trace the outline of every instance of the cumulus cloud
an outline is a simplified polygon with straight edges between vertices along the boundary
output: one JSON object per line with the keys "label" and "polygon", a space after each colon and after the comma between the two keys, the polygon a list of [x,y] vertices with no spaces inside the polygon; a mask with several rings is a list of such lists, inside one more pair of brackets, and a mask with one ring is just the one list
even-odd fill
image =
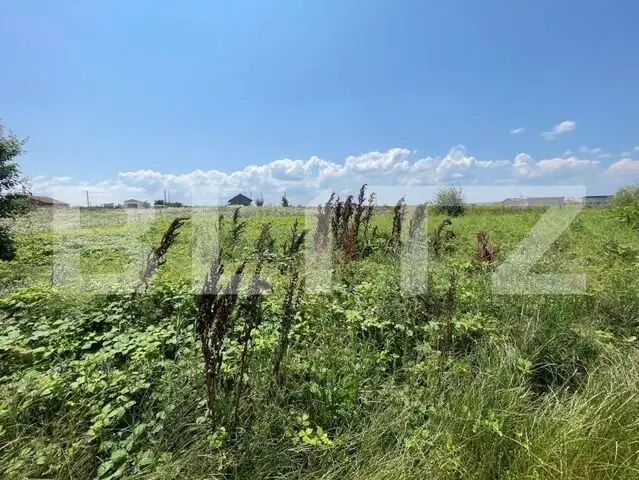
{"label": "cumulus cloud", "polygon": [[612,164],[607,168],[605,172],[606,174],[622,178],[628,180],[639,177],[639,160],[634,160],[630,158],[623,158],[618,161]]}
{"label": "cumulus cloud", "polygon": [[517,128],[512,129],[508,132],[512,135],[516,135],[520,134],[525,133],[525,128],[523,127],[519,127]]}
{"label": "cumulus cloud", "polygon": [[586,146],[582,146],[579,148],[579,152],[591,157],[595,156],[600,159],[607,159],[612,157],[612,155],[608,153],[604,152],[602,148],[591,148]]}
{"label": "cumulus cloud", "polygon": [[579,148],[579,152],[587,154],[596,155],[603,153],[603,150],[600,148],[590,148],[586,146],[582,146]]}
{"label": "cumulus cloud", "polygon": [[554,140],[557,136],[568,133],[576,129],[576,122],[570,120],[566,120],[554,126],[550,131],[544,132],[541,134],[544,138],[548,140]]}
{"label": "cumulus cloud", "polygon": [[[466,185],[523,184],[552,184],[558,182],[587,182],[601,172],[598,160],[567,152],[565,156],[536,159],[525,153],[518,154],[513,160],[495,159],[478,159],[462,145],[457,145],[441,156],[418,157],[415,151],[404,148],[392,148],[386,151],[375,151],[346,157],[343,161],[337,162],[314,156],[307,159],[280,159],[261,165],[252,165],[230,172],[215,169],[176,173],[161,172],[149,169],[121,172],[115,178],[92,183],[78,181],[68,177],[52,177],[38,176],[31,179],[33,194],[48,195],[76,205],[85,205],[87,190],[92,204],[123,201],[128,198],[151,201],[163,198],[163,190],[170,190],[172,199],[200,205],[222,203],[231,196],[241,192],[250,196],[262,193],[267,203],[278,203],[283,192],[295,203],[305,203],[314,199],[319,191],[332,190],[337,192],[350,191],[365,183],[371,185],[405,187],[432,186],[459,183]],[[623,159],[604,170],[610,175],[636,171],[637,160]],[[597,152],[601,149],[588,149],[588,155]]]}
{"label": "cumulus cloud", "polygon": [[536,161],[526,153],[520,153],[516,157],[513,163],[513,174],[516,178],[525,179],[538,179],[543,178],[556,180],[569,178],[585,172],[593,171],[600,162],[596,160],[592,160],[580,159],[574,156],[566,158],[553,158]]}

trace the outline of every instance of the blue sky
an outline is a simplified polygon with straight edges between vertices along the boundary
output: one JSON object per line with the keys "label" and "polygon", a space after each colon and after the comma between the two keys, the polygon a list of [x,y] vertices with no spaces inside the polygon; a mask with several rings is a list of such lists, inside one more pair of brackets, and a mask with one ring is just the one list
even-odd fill
{"label": "blue sky", "polygon": [[99,202],[138,195],[152,198],[167,187],[184,199],[193,188],[227,193],[263,191],[274,198],[285,190],[303,201],[319,188],[354,189],[360,181],[416,186],[455,183],[466,185],[587,185],[589,193],[605,193],[639,176],[639,31],[637,2],[452,0],[437,2],[419,0],[385,1],[342,0],[206,1],[167,2],[14,0],[3,3],[0,39],[4,69],[0,77],[0,117],[11,131],[29,139],[27,155],[20,160],[25,174],[32,179],[35,193],[50,193],[72,202],[82,202],[84,189],[94,191]]}

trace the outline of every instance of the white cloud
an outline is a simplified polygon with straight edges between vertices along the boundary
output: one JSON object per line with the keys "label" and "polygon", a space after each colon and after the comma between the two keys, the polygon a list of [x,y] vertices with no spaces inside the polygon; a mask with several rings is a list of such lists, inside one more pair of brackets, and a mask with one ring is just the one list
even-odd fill
{"label": "white cloud", "polygon": [[586,146],[583,146],[579,148],[579,152],[587,154],[598,155],[604,152],[601,148],[590,148]]}
{"label": "white cloud", "polygon": [[611,164],[605,172],[606,174],[616,176],[621,178],[625,180],[629,180],[629,177],[639,177],[639,160],[633,160],[630,158],[624,158],[612,164]]}
{"label": "white cloud", "polygon": [[598,155],[598,158],[603,159],[611,158],[612,156],[611,154],[607,153],[602,153]]}
{"label": "white cloud", "polygon": [[566,120],[554,126],[550,131],[544,132],[541,135],[548,140],[553,140],[558,136],[572,131],[576,129],[576,122],[570,120]]}
{"label": "white cloud", "polygon": [[632,150],[636,152],[639,152],[639,146],[634,146]]}
{"label": "white cloud", "polygon": [[[442,156],[417,157],[415,152],[405,148],[394,148],[381,152],[377,151],[346,157],[341,163],[313,156],[306,160],[294,159],[279,159],[263,165],[250,165],[232,172],[217,170],[197,170],[181,173],[165,173],[147,169],[119,173],[116,178],[93,183],[84,182],[65,177],[36,176],[31,181],[33,194],[49,195],[76,205],[85,205],[88,190],[92,204],[122,201],[128,197],[151,201],[163,197],[163,190],[170,190],[172,199],[197,204],[215,204],[239,192],[252,196],[262,193],[267,203],[277,203],[284,190],[294,203],[304,203],[315,197],[318,191],[329,189],[339,192],[358,188],[361,184],[393,186],[434,186],[458,181],[466,185],[486,185],[531,182],[535,184],[556,182],[583,183],[597,180],[596,173],[602,173],[598,160],[580,157],[568,151],[564,157],[553,157],[537,160],[525,153],[520,153],[512,160],[477,159],[461,145],[457,145]],[[612,165],[605,171],[609,174],[636,170],[637,161],[626,159]]]}
{"label": "white cloud", "polygon": [[512,129],[508,132],[512,135],[515,135],[525,133],[526,129],[523,127],[520,127]]}
{"label": "white cloud", "polygon": [[598,161],[581,159],[573,156],[566,158],[552,158],[535,161],[528,155],[524,153],[520,153],[515,159],[513,163],[513,175],[518,178],[523,179],[538,179],[542,178],[555,180],[561,178],[568,178],[584,172],[593,171],[599,163]]}

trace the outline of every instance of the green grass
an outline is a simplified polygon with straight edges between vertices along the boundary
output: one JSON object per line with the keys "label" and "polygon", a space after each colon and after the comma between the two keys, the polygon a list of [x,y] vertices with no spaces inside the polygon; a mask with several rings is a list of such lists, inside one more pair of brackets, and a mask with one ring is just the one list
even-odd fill
{"label": "green grass", "polygon": [[[398,256],[382,248],[391,229],[391,209],[378,209],[371,224],[380,232],[371,255],[347,264],[337,261],[327,293],[306,293],[299,304],[284,366],[284,386],[275,388],[272,369],[287,274],[280,271],[282,246],[295,220],[304,218],[304,209],[242,209],[249,225],[241,241],[231,244],[223,237],[223,259],[229,273],[244,258],[250,274],[252,245],[264,222],[271,222],[276,248],[264,271],[274,290],[264,297],[262,324],[254,336],[238,431],[232,436],[228,427],[233,405],[233,382],[238,373],[239,343],[228,341],[218,404],[219,428],[213,430],[207,416],[202,357],[193,324],[197,308],[193,287],[217,251],[213,241],[195,242],[214,232],[218,219],[199,214],[186,223],[144,296],[131,294],[150,247],[157,244],[172,218],[189,210],[56,212],[57,229],[52,227],[52,211],[38,210],[14,226],[18,251],[15,262],[1,264],[0,326],[0,478],[127,478],[144,479],[203,478],[378,479],[454,479],[639,478],[639,359],[637,337],[639,322],[639,238],[607,209],[585,209],[534,267],[532,273],[585,273],[588,277],[586,292],[578,295],[499,295],[491,289],[491,266],[473,264],[476,231],[485,230],[505,260],[545,212],[541,209],[519,210],[471,206],[464,217],[453,219],[454,237],[440,258],[429,257],[427,292],[419,297],[403,294]],[[432,231],[444,218],[430,214],[425,230]],[[78,258],[77,268],[64,270],[69,258]],[[222,209],[227,222],[233,210]],[[113,277],[128,270],[127,278]]]}

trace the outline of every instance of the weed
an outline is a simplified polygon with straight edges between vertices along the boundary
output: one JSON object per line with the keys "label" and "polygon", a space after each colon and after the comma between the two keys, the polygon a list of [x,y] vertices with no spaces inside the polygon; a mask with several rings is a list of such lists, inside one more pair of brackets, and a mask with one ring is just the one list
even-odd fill
{"label": "weed", "polygon": [[278,385],[282,385],[283,377],[281,371],[281,367],[282,361],[286,354],[290,340],[289,337],[295,315],[295,305],[301,297],[304,286],[304,280],[300,278],[299,258],[298,254],[307,232],[306,230],[299,232],[297,220],[292,227],[289,246],[286,250],[286,256],[289,266],[289,276],[284,297],[280,327],[279,339],[273,364],[274,375]]}
{"label": "weed", "polygon": [[332,193],[328,201],[323,206],[319,204],[317,215],[317,225],[314,237],[314,246],[316,251],[323,251],[326,249],[329,237],[333,212],[333,204],[335,200],[335,193]]}
{"label": "weed", "polygon": [[387,248],[389,250],[396,250],[401,247],[401,239],[402,225],[406,210],[406,204],[403,196],[397,203],[394,208],[393,211],[392,228],[391,235],[388,241]]}
{"label": "weed", "polygon": [[236,381],[236,389],[234,401],[234,408],[233,421],[231,429],[231,434],[235,432],[239,418],[239,414],[240,402],[242,395],[245,374],[248,368],[249,352],[249,347],[251,340],[253,331],[259,327],[263,320],[262,309],[262,297],[264,292],[271,289],[270,284],[265,280],[261,276],[263,266],[266,259],[266,255],[271,245],[271,238],[270,234],[271,224],[264,224],[255,245],[256,262],[249,290],[249,294],[246,300],[240,307],[240,312],[244,317],[244,325],[239,341],[242,351],[240,361],[240,367],[238,377]]}
{"label": "weed", "polygon": [[452,222],[449,218],[445,218],[435,230],[431,235],[429,239],[429,246],[432,253],[436,256],[440,255],[442,253],[443,249],[447,243],[455,238],[455,233],[450,229],[446,227],[452,226]]}
{"label": "weed", "polygon": [[177,238],[179,231],[183,224],[188,218],[186,217],[176,217],[171,223],[165,232],[158,246],[153,248],[148,257],[145,269],[142,273],[137,287],[136,288],[136,293],[142,293],[146,292],[148,285],[156,270],[166,262],[166,254]]}
{"label": "weed", "polygon": [[222,288],[218,286],[223,270],[221,255],[212,263],[209,273],[206,278],[198,302],[198,310],[196,320],[196,327],[199,334],[205,367],[205,382],[207,394],[207,403],[214,428],[216,424],[216,405],[217,387],[221,380],[220,376],[222,368],[224,344],[231,327],[232,316],[237,300],[238,290],[245,264],[240,264],[226,286]]}
{"label": "weed", "polygon": [[427,213],[426,204],[419,204],[415,209],[412,217],[410,221],[409,230],[409,241],[412,242],[416,239],[418,234],[421,230],[425,221]]}
{"label": "weed", "polygon": [[476,233],[477,246],[475,252],[474,261],[478,263],[492,263],[498,260],[499,253],[499,247],[492,245],[488,242],[488,238],[485,231],[480,231]]}

